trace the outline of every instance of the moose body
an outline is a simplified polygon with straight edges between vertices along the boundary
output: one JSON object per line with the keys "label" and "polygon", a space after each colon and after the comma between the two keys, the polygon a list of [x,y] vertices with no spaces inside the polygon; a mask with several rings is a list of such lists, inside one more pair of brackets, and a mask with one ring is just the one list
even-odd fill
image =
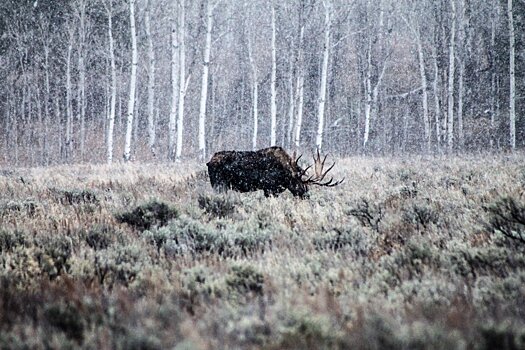
{"label": "moose body", "polygon": [[296,196],[302,197],[307,193],[307,188],[301,180],[301,176],[302,170],[286,152],[280,147],[272,147],[254,151],[223,151],[215,153],[209,162],[207,163],[210,180],[212,187],[219,190],[232,189],[241,192],[247,192],[259,190],[263,190],[266,196],[279,194],[283,192],[287,189]]}
{"label": "moose body", "polygon": [[249,192],[263,189],[265,196],[277,195],[288,189],[294,196],[304,198],[308,191],[308,184],[314,184],[328,186],[333,186],[339,183],[319,183],[330,169],[320,176],[304,179],[307,169],[302,169],[298,164],[299,158],[290,157],[282,147],[270,147],[255,151],[223,151],[215,153],[207,164],[211,185],[217,190],[223,190],[232,189],[241,192]]}

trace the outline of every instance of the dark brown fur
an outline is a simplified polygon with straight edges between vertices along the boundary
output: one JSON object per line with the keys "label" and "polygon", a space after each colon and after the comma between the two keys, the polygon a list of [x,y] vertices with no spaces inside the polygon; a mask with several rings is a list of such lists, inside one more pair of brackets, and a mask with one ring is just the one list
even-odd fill
{"label": "dark brown fur", "polygon": [[289,156],[283,148],[279,147],[271,147],[255,151],[223,151],[215,153],[211,159],[207,164],[210,181],[213,187],[218,190],[232,189],[241,192],[247,192],[259,190],[263,190],[266,196],[277,195],[288,189],[294,196],[305,197],[308,190],[308,186],[303,181],[304,172],[296,162],[296,160]]}

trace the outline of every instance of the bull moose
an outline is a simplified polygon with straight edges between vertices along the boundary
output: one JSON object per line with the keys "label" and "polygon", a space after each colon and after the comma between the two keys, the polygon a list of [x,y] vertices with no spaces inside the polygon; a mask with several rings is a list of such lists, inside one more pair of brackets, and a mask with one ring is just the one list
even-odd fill
{"label": "bull moose", "polygon": [[334,182],[333,179],[323,182],[328,172],[334,167],[335,163],[324,171],[324,166],[327,156],[322,159],[319,151],[314,156],[313,175],[307,177],[307,172],[312,166],[303,169],[299,166],[298,162],[301,157],[295,158],[295,152],[292,158],[282,147],[271,147],[253,151],[222,151],[215,153],[207,164],[210,181],[213,188],[220,191],[231,189],[241,192],[249,192],[263,189],[265,196],[278,195],[287,189],[295,196],[305,198],[308,191],[309,185],[314,185],[332,187],[340,184],[343,180]]}

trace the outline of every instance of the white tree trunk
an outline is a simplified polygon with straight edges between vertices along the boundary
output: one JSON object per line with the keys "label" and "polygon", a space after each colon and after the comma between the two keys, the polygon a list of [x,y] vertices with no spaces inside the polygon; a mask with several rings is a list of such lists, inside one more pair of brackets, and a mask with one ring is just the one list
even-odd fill
{"label": "white tree trunk", "polygon": [[128,114],[126,126],[126,130],[124,154],[124,160],[128,162],[131,158],[131,143],[133,127],[134,109],[135,103],[136,85],[137,75],[138,55],[136,35],[135,18],[135,0],[129,0],[130,14],[130,26],[132,46],[132,61],[130,81],[130,91],[128,103]]}
{"label": "white tree trunk", "polygon": [[[109,51],[110,60],[111,78],[111,92],[109,112],[108,117],[107,140],[107,163],[111,165],[113,158],[114,129],[115,120],[116,100],[117,95],[116,82],[116,67],[114,49],[114,44],[112,24],[112,15],[113,15],[111,7],[107,7],[108,23]],[[112,6],[111,1],[109,6]]]}
{"label": "white tree trunk", "polygon": [[271,55],[272,59],[271,78],[271,121],[270,142],[270,146],[276,146],[276,115],[277,111],[276,102],[276,31],[275,8],[275,4],[272,3],[271,16],[272,35],[271,38]]}
{"label": "white tree trunk", "polygon": [[212,29],[213,25],[213,10],[216,4],[211,3],[212,0],[207,0],[206,17],[206,39],[204,51],[201,92],[199,115],[199,126],[198,135],[199,157],[202,162],[206,157],[206,148],[205,129],[206,113],[208,89],[209,66],[210,62]]}
{"label": "white tree trunk", "polygon": [[369,39],[367,57],[367,70],[365,80],[365,91],[366,95],[365,112],[365,119],[363,141],[363,149],[366,149],[368,142],[369,138],[370,126],[371,115],[372,95],[371,79],[372,71],[371,73],[372,67],[372,58],[371,60],[372,52],[372,40],[370,37]]}
{"label": "white tree trunk", "polygon": [[464,141],[463,118],[463,107],[464,89],[465,91],[464,84],[464,79],[465,63],[462,61],[459,66],[458,87],[458,104],[457,109],[458,131],[458,146],[461,148],[463,145]]}
{"label": "white tree trunk", "polygon": [[300,148],[300,140],[302,124],[303,116],[304,94],[304,73],[303,52],[304,30],[304,25],[302,22],[301,24],[299,36],[298,51],[297,82],[296,86],[297,102],[297,109],[295,134],[295,138],[294,143],[297,150]]}
{"label": "white tree trunk", "polygon": [[[492,53],[491,58],[491,112],[490,121],[491,131],[490,140],[490,144],[491,150],[494,146],[494,134],[496,115],[496,55]],[[496,15],[492,13],[491,26],[491,42],[490,49],[491,47],[491,52],[495,53],[496,24]],[[498,0],[493,0],[493,6],[499,9]]]}
{"label": "white tree trunk", "polygon": [[258,80],[257,67],[253,57],[252,48],[252,44],[250,34],[248,34],[248,56],[252,72],[252,107],[253,123],[252,144],[252,148],[254,151],[257,150],[258,126]]}
{"label": "white tree trunk", "polygon": [[72,43],[73,38],[71,33],[70,41],[68,45],[68,49],[66,63],[66,119],[65,142],[65,157],[67,162],[69,162],[72,155],[72,128],[73,118],[71,89],[71,59],[73,46]]}
{"label": "white tree trunk", "polygon": [[148,49],[148,60],[149,64],[148,75],[148,100],[147,104],[148,106],[147,110],[148,118],[148,146],[153,156],[156,156],[155,145],[156,137],[155,112],[155,71],[156,65],[154,48],[150,22],[151,1],[148,1],[146,5],[145,20],[145,26]]}
{"label": "white tree trunk", "polygon": [[509,141],[511,149],[515,151],[516,145],[516,120],[515,103],[516,99],[515,76],[515,32],[514,28],[513,7],[513,0],[508,0],[508,5],[507,12],[508,16],[509,36],[509,73],[510,77],[509,96],[509,109],[510,137]]}
{"label": "white tree trunk", "polygon": [[458,147],[462,150],[464,143],[463,114],[465,87],[465,81],[464,77],[465,71],[465,62],[469,53],[470,55],[470,40],[467,31],[469,27],[466,0],[460,0],[461,12],[459,26],[458,41],[460,46],[458,47],[459,61],[458,88],[458,103],[457,110],[458,132]]}
{"label": "white tree trunk", "polygon": [[50,118],[49,114],[50,110],[49,102],[51,93],[50,83],[49,64],[49,43],[46,39],[46,43],[44,44],[45,56],[45,86],[44,109],[44,124],[43,147],[43,151],[44,165],[49,165],[49,142],[48,138],[49,134]]}
{"label": "white tree trunk", "polygon": [[79,74],[79,88],[78,95],[79,93],[80,125],[80,152],[81,160],[84,160],[86,131],[85,120],[86,116],[85,83],[85,59],[84,61],[85,49],[86,28],[85,24],[86,16],[86,1],[80,1],[79,4],[79,40],[78,60]]}
{"label": "white tree trunk", "polygon": [[177,140],[176,157],[176,161],[180,161],[181,156],[182,152],[183,134],[184,116],[184,101],[186,89],[185,60],[185,0],[180,0],[179,23],[179,67],[180,71],[179,74],[179,91],[178,106],[177,129]]}
{"label": "white tree trunk", "polygon": [[437,60],[437,51],[435,45],[432,48],[433,63],[434,73],[434,77],[432,85],[433,85],[434,105],[434,113],[436,132],[436,142],[439,150],[441,143],[441,137],[440,118],[441,110],[439,96],[439,70]]}
{"label": "white tree trunk", "polygon": [[175,157],[176,124],[178,96],[179,85],[178,81],[179,75],[179,62],[178,31],[176,22],[174,19],[171,35],[171,86],[172,90],[171,103],[171,108],[168,129],[169,136],[168,145],[168,158],[173,161]]}
{"label": "white tree trunk", "polygon": [[289,83],[288,81],[289,88],[289,101],[288,120],[288,124],[287,135],[286,139],[287,147],[290,148],[292,144],[292,135],[294,123],[295,106],[294,85],[293,86],[294,78],[293,65],[293,61],[294,60],[290,59],[289,64]]}
{"label": "white tree trunk", "polygon": [[452,151],[453,147],[454,139],[453,140],[454,132],[454,86],[455,64],[455,47],[456,25],[456,19],[457,17],[455,0],[450,0],[452,11],[452,21],[451,26],[449,46],[449,61],[448,84],[448,104],[447,127],[447,142],[449,151]]}
{"label": "white tree trunk", "polygon": [[316,139],[316,147],[320,152],[322,148],[324,125],[324,119],[326,95],[329,55],[330,43],[331,19],[331,5],[329,0],[322,1],[325,9],[324,36],[324,41],[323,58],[321,74],[321,79],[319,99],[318,112],[318,125]]}
{"label": "white tree trunk", "polygon": [[[61,118],[60,97],[55,98],[55,122],[57,126],[58,124],[58,135],[59,133],[58,142],[58,147],[59,153],[62,152],[63,148],[63,141],[62,134],[63,132]],[[16,118],[14,118],[15,125],[14,123],[13,128],[14,135],[16,138]]]}
{"label": "white tree trunk", "polygon": [[424,54],[421,41],[421,33],[419,23],[417,29],[416,41],[418,53],[419,68],[422,88],[422,100],[423,114],[424,132],[425,140],[427,144],[427,149],[430,150],[431,143],[430,130],[431,132],[430,126],[428,104],[428,84],[426,74]]}

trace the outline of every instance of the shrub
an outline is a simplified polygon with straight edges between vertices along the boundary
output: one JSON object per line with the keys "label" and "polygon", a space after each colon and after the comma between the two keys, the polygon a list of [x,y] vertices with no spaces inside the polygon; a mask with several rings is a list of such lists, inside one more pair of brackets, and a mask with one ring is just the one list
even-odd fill
{"label": "shrub", "polygon": [[71,338],[81,343],[84,337],[83,333],[86,326],[86,323],[77,308],[70,304],[57,303],[46,306],[44,310],[44,318],[50,325],[65,333],[67,337]]}
{"label": "shrub", "polygon": [[223,218],[229,216],[235,212],[235,208],[238,203],[227,196],[223,195],[217,196],[213,196],[199,195],[198,200],[199,207],[205,211],[205,212],[213,217]]}
{"label": "shrub", "polygon": [[90,229],[87,233],[85,239],[87,244],[92,248],[96,250],[104,249],[108,248],[111,243],[112,245],[114,238],[114,232],[111,227],[102,225],[103,226],[95,226]]}
{"label": "shrub", "polygon": [[95,256],[95,272],[97,275],[100,284],[107,284],[111,286],[115,283],[121,283],[127,287],[147,265],[150,262],[148,257],[140,246],[132,245],[128,245],[126,246],[120,246],[110,250],[102,250],[97,252]]}
{"label": "shrub", "polygon": [[355,217],[363,226],[370,227],[374,230],[378,232],[379,230],[379,225],[384,216],[384,209],[381,205],[370,203],[368,199],[362,198],[357,204],[356,206],[348,211],[348,214]]}
{"label": "shrub", "polygon": [[156,245],[159,250],[162,247],[169,249],[171,253],[180,254],[185,252],[189,252],[193,254],[200,254],[206,252],[215,253],[225,257],[230,257],[240,255],[247,255],[265,247],[266,244],[271,244],[271,235],[269,229],[258,229],[258,223],[251,220],[243,223],[235,223],[231,222],[225,223],[219,221],[216,226],[211,223],[204,223],[186,216],[183,216],[178,219],[173,221],[169,226],[160,228],[145,232],[143,236]]}
{"label": "shrub", "polygon": [[315,316],[308,313],[300,312],[294,312],[287,316],[283,327],[280,332],[279,342],[275,348],[282,349],[334,349],[343,348],[342,336],[340,332],[336,331],[330,321],[326,317]]}
{"label": "shrub", "polygon": [[512,197],[503,197],[487,208],[491,215],[489,223],[490,229],[501,233],[505,236],[525,244],[525,204],[519,203]]}
{"label": "shrub", "polygon": [[8,231],[2,230],[0,233],[0,253],[4,252],[8,252],[12,251],[15,247],[24,245],[27,241],[26,234],[20,231]]}
{"label": "shrub", "polygon": [[333,228],[328,235],[322,233],[318,233],[323,236],[314,238],[313,241],[314,246],[318,249],[328,249],[336,251],[349,247],[359,256],[367,256],[369,249],[365,236],[360,232],[347,228]]}
{"label": "shrub", "polygon": [[145,334],[142,332],[130,332],[125,339],[122,345],[124,349],[133,350],[159,350],[164,348],[161,343],[161,341],[152,334]]}
{"label": "shrub", "polygon": [[39,264],[43,271],[52,279],[68,271],[70,267],[70,263],[69,261],[72,255],[72,242],[69,237],[61,236],[46,236],[36,241],[36,246],[41,249],[37,254]]}
{"label": "shrub", "polygon": [[65,205],[88,204],[98,204],[99,200],[97,196],[93,190],[89,189],[70,189],[66,190],[56,189],[50,189],[59,203]]}
{"label": "shrub", "polygon": [[415,225],[419,228],[427,229],[430,224],[437,224],[439,219],[438,213],[429,205],[425,203],[414,203],[411,208],[406,208],[403,212],[402,217],[404,222]]}
{"label": "shrub", "polygon": [[39,206],[38,202],[33,200],[29,199],[28,200],[18,201],[11,201],[7,203],[2,207],[0,209],[0,216],[4,216],[13,213],[20,213],[26,215],[30,217],[34,216]]}
{"label": "shrub", "polygon": [[169,220],[178,217],[179,214],[177,210],[165,203],[164,203],[155,200],[137,207],[133,211],[115,215],[116,219],[121,222],[128,224],[142,231],[152,228],[154,226],[163,226],[167,224]]}
{"label": "shrub", "polygon": [[499,349],[506,350],[521,349],[525,348],[525,331],[523,328],[520,330],[505,323],[494,324],[490,323],[482,326],[480,330],[481,339],[480,340],[481,349]]}
{"label": "shrub", "polygon": [[263,294],[264,276],[253,267],[249,265],[236,265],[231,268],[231,272],[226,278],[226,284],[231,288],[238,292],[243,293],[252,292],[256,294]]}

